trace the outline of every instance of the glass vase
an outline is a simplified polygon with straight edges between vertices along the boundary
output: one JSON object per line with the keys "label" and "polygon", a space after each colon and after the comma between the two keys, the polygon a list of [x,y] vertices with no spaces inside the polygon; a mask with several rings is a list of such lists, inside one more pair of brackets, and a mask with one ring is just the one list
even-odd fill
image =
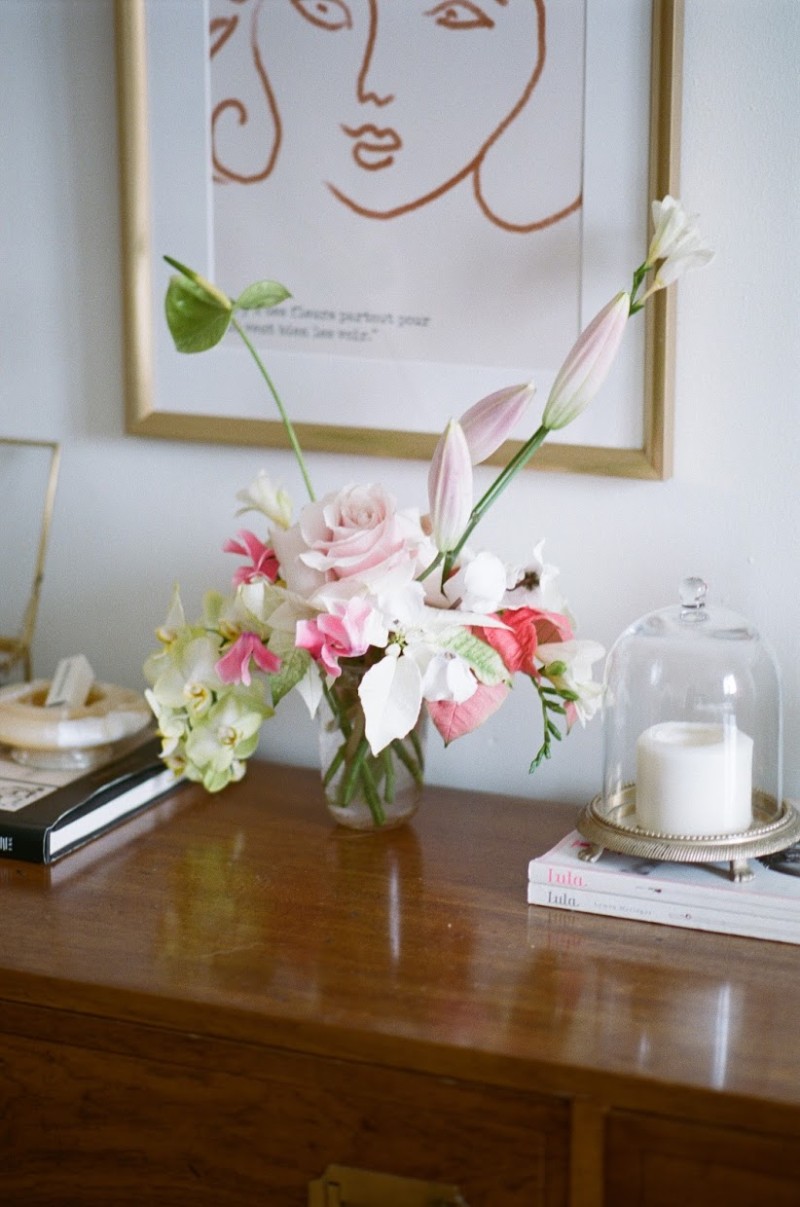
{"label": "glass vase", "polygon": [[319,709],[319,746],[322,781],[327,808],[331,816],[341,825],[354,830],[371,831],[391,829],[409,820],[418,809],[424,785],[424,762],[427,714],[422,710],[415,726],[404,738],[395,740],[376,756],[371,753],[365,734],[365,719],[358,693],[359,675],[349,668],[325,690]]}

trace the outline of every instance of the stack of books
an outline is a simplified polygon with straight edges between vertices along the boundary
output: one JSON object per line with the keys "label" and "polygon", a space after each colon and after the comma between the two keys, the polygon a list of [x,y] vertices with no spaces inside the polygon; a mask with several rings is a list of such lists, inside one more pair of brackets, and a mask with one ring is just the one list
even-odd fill
{"label": "stack of books", "polygon": [[56,770],[20,765],[0,748],[0,859],[12,859],[49,864],[81,846],[152,804],[176,786],[178,779],[160,760],[161,740],[151,732],[143,737],[125,742],[109,760],[89,770]]}
{"label": "stack of books", "polygon": [[528,903],[563,910],[578,911],[687,928],[800,944],[800,843],[779,854],[749,861],[755,877],[747,882],[731,881],[729,863],[705,864],[653,861],[605,850],[595,863],[581,861],[578,852],[591,845],[575,830],[545,854],[529,861]]}

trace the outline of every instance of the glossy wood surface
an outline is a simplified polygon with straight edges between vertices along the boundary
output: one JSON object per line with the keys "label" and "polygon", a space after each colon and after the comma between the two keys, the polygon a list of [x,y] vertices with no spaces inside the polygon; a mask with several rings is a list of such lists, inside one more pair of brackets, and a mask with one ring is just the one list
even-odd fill
{"label": "glossy wood surface", "polygon": [[239,1074],[266,1047],[455,1078],[507,1091],[526,1091],[732,1126],[800,1135],[800,1056],[796,1011],[800,947],[546,910],[525,905],[527,862],[572,827],[575,809],[431,788],[413,824],[394,832],[365,837],[337,829],[326,817],[315,772],[254,763],[244,782],[213,798],[188,785],[148,812],[49,869],[12,862],[0,863],[0,1030],[19,1039],[46,1034],[61,1042],[84,1042],[87,1015],[107,1022],[96,1042],[121,1049],[113,1028],[136,1022],[168,1053],[192,1043],[216,1044],[216,1070]]}

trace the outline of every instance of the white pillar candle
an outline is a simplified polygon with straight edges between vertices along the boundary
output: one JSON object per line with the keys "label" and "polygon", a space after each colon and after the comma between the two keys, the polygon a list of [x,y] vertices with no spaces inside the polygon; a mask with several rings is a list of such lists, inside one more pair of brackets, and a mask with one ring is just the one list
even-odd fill
{"label": "white pillar candle", "polygon": [[641,734],[637,742],[636,821],[639,828],[671,835],[701,836],[745,831],[752,823],[752,739],[736,727],[694,722],[664,722],[652,726]]}

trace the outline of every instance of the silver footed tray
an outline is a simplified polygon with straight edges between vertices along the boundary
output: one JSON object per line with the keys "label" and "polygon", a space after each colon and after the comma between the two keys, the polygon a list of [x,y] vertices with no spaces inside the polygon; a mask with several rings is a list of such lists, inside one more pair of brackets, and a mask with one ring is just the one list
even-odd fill
{"label": "silver footed tray", "polygon": [[599,859],[605,849],[646,859],[681,862],[706,863],[730,862],[730,878],[735,881],[750,880],[753,876],[748,860],[785,849],[800,838],[800,814],[792,803],[757,794],[754,799],[752,825],[746,830],[730,834],[694,836],[659,833],[638,828],[635,821],[635,784],[622,788],[609,803],[599,794],[581,811],[576,828],[592,845],[580,852],[580,858],[590,863]]}

